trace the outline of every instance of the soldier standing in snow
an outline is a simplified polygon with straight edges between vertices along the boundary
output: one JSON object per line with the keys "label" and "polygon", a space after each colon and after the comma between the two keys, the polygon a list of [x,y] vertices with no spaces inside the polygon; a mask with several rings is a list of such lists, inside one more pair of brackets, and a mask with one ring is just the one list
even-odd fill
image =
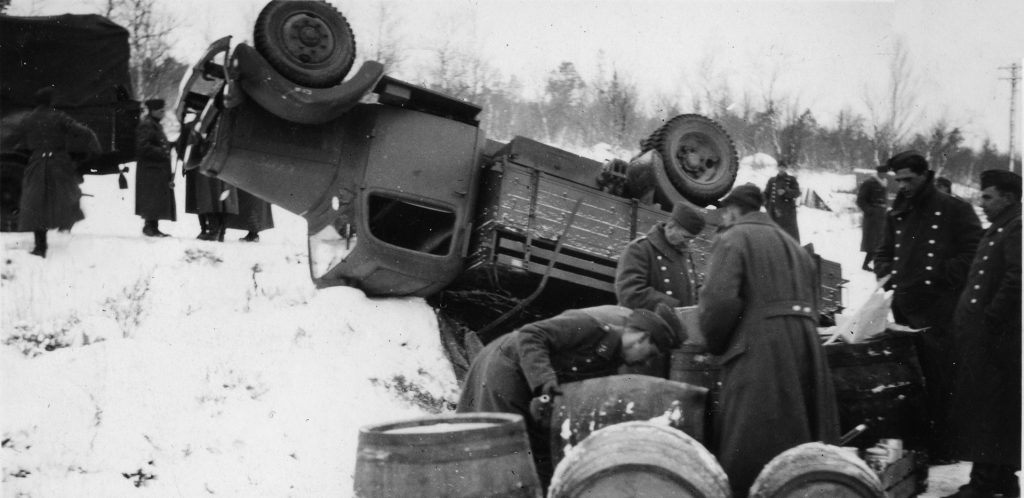
{"label": "soldier standing in snow", "polygon": [[696,305],[699,288],[698,278],[688,243],[704,229],[705,220],[699,212],[682,202],[677,202],[673,209],[670,219],[663,223],[658,223],[646,234],[630,243],[619,260],[616,273],[615,289],[619,305],[631,308],[642,308],[652,310],[660,303],[673,307]]}
{"label": "soldier standing in snow", "polygon": [[929,424],[929,456],[935,464],[951,460],[948,413],[955,374],[950,327],[957,301],[963,287],[982,232],[979,220],[972,207],[964,201],[938,192],[934,185],[934,173],[921,153],[911,150],[896,154],[885,165],[894,172],[899,191],[891,209],[887,215],[885,233],[875,258],[874,272],[879,279],[891,274],[885,288],[893,290],[892,312],[897,323],[915,328],[928,328],[914,338],[925,381]]}
{"label": "soldier standing in snow", "polygon": [[169,235],[159,231],[159,220],[176,220],[176,210],[173,186],[173,175],[170,158],[170,145],[160,122],[164,115],[164,101],[160,99],[152,99],[145,102],[148,113],[139,123],[136,133],[136,152],[137,156],[135,214],[144,219],[143,234],[150,237],[165,237]]}
{"label": "soldier standing in snow", "polygon": [[95,135],[89,128],[54,108],[54,88],[45,86],[34,94],[36,106],[24,119],[11,128],[7,137],[12,145],[11,149],[27,149],[31,155],[23,176],[18,218],[18,230],[34,232],[35,246],[30,253],[45,258],[48,247],[47,240],[47,230],[53,228],[69,230],[74,223],[85,218],[79,204],[81,195],[80,180],[70,153],[95,153],[101,151]]}
{"label": "soldier standing in snow", "polygon": [[997,493],[1007,496],[1019,496],[1019,485],[1015,472],[1020,470],[1021,442],[1021,276],[1021,176],[1008,171],[990,170],[981,174],[982,208],[991,223],[980,242],[967,277],[967,284],[956,307],[954,326],[954,342],[958,368],[951,418],[955,433],[954,456],[973,463],[969,482],[952,497],[990,497]]}
{"label": "soldier standing in snow", "polygon": [[776,222],[785,232],[789,234],[798,242],[800,241],[796,210],[796,201],[800,196],[800,189],[797,179],[793,176],[788,174],[788,164],[784,161],[778,161],[778,174],[768,180],[765,191],[767,198],[765,205],[767,211],[772,220]]}
{"label": "soldier standing in snow", "polygon": [[720,202],[725,227],[712,250],[706,282],[701,292],[699,308],[700,327],[706,336],[708,352],[720,356],[722,386],[720,396],[721,418],[714,421],[713,450],[727,474],[735,497],[744,497],[763,466],[780,453],[805,442],[818,441],[834,444],[838,437],[838,416],[833,385],[816,329],[818,293],[815,264],[808,253],[791,237],[783,235],[781,229],[760,211],[763,197],[755,185],[738,186]]}
{"label": "soldier standing in snow", "polygon": [[656,312],[642,309],[636,310],[615,306],[601,306],[567,311],[555,317],[528,324],[489,343],[474,359],[467,374],[456,412],[498,412],[520,414],[525,420],[539,475],[546,488],[552,472],[547,435],[530,413],[531,400],[536,396],[561,394],[559,384],[616,374],[620,365],[641,364],[660,352],[667,352],[681,344],[678,332],[681,328],[670,309],[663,306]]}
{"label": "soldier standing in snow", "polygon": [[861,251],[865,253],[862,269],[866,271],[872,271],[870,264],[874,257],[877,247],[881,243],[885,225],[885,216],[887,209],[887,193],[883,181],[883,176],[887,170],[884,166],[877,166],[876,175],[868,178],[859,187],[856,199],[856,205],[863,211]]}
{"label": "soldier standing in snow", "polygon": [[238,214],[225,213],[224,228],[246,230],[247,234],[239,240],[245,242],[259,242],[259,231],[272,229],[274,225],[271,208],[271,204],[255,196],[244,190],[236,188],[238,203]]}

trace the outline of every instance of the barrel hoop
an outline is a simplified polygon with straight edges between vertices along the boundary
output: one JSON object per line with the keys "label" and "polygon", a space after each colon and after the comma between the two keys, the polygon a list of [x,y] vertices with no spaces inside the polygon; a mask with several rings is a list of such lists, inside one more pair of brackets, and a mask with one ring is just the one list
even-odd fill
{"label": "barrel hoop", "polygon": [[857,491],[860,496],[877,496],[878,490],[874,489],[871,485],[859,479],[855,476],[839,472],[820,470],[814,470],[798,475],[782,484],[773,496],[790,496],[800,486],[807,483],[818,482],[828,482],[835,483],[851,487]]}
{"label": "barrel hoop", "polygon": [[525,438],[518,440],[510,440],[495,444],[476,444],[468,446],[457,446],[453,445],[429,447],[407,447],[395,446],[388,448],[360,448],[357,459],[368,462],[407,463],[442,463],[502,457],[520,452],[530,452]]}
{"label": "barrel hoop", "polygon": [[606,468],[588,476],[573,487],[578,489],[587,487],[592,483],[600,480],[607,476],[617,474],[626,471],[640,471],[661,476],[679,485],[690,495],[695,496],[702,496],[701,491],[696,488],[692,483],[682,478],[678,473],[674,473],[663,467],[658,465],[635,463],[625,463]]}

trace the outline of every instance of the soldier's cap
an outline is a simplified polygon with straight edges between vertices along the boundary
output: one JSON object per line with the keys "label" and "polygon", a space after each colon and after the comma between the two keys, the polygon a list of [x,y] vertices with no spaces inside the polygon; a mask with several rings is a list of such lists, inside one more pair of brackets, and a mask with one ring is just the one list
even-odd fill
{"label": "soldier's cap", "polygon": [[762,193],[758,187],[750,183],[736,187],[724,198],[718,203],[722,207],[730,205],[735,205],[753,210],[759,210],[763,204],[764,200]]}
{"label": "soldier's cap", "polygon": [[[682,328],[677,329],[672,325],[661,315],[665,314],[643,309],[637,309],[632,312],[627,321],[627,326],[639,330],[647,332],[650,336],[652,342],[662,351],[668,351],[678,347],[682,342],[677,331]],[[672,313],[670,307],[668,313]]]}
{"label": "soldier's cap", "polygon": [[991,186],[1001,191],[1013,193],[1019,198],[1022,193],[1022,177],[1016,173],[1005,170],[993,170],[983,171],[980,176],[982,190]]}
{"label": "soldier's cap", "polygon": [[891,157],[886,163],[886,167],[894,172],[903,169],[909,169],[916,174],[921,174],[929,169],[928,161],[923,154],[915,150],[908,150],[899,153]]}
{"label": "soldier's cap", "polygon": [[145,101],[146,108],[150,111],[154,111],[161,110],[165,108],[165,101],[162,99],[150,99]]}
{"label": "soldier's cap", "polygon": [[675,203],[671,215],[671,220],[692,234],[698,234],[704,229],[706,222],[700,212],[681,201]]}

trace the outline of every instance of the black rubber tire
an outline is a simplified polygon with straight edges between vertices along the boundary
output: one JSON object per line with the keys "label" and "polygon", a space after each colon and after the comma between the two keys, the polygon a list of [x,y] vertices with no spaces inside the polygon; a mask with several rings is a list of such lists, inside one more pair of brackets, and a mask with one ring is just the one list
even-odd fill
{"label": "black rubber tire", "polygon": [[255,48],[282,75],[297,84],[313,88],[327,88],[340,84],[352,67],[356,51],[355,39],[347,20],[331,5],[321,0],[273,0],[262,9],[255,24],[254,31]]}
{"label": "black rubber tire", "polygon": [[[716,122],[703,116],[694,114],[684,114],[672,118],[641,143],[642,153],[653,149],[660,156],[667,176],[675,190],[686,199],[699,206],[709,205],[729,192],[735,180],[738,169],[738,160],[735,146],[726,131]],[[697,154],[685,162],[682,155],[691,152]]]}

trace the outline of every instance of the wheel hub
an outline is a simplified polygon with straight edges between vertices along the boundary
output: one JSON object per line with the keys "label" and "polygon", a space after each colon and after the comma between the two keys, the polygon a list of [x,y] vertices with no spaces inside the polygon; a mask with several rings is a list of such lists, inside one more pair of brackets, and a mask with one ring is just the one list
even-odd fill
{"label": "wheel hub", "polygon": [[719,161],[714,147],[700,136],[691,134],[681,137],[676,153],[677,160],[684,172],[694,179],[705,180],[713,176]]}
{"label": "wheel hub", "polygon": [[284,44],[285,52],[290,56],[305,64],[314,64],[324,62],[330,57],[334,50],[335,41],[331,31],[325,22],[318,17],[305,13],[299,13],[288,18],[283,25]]}

